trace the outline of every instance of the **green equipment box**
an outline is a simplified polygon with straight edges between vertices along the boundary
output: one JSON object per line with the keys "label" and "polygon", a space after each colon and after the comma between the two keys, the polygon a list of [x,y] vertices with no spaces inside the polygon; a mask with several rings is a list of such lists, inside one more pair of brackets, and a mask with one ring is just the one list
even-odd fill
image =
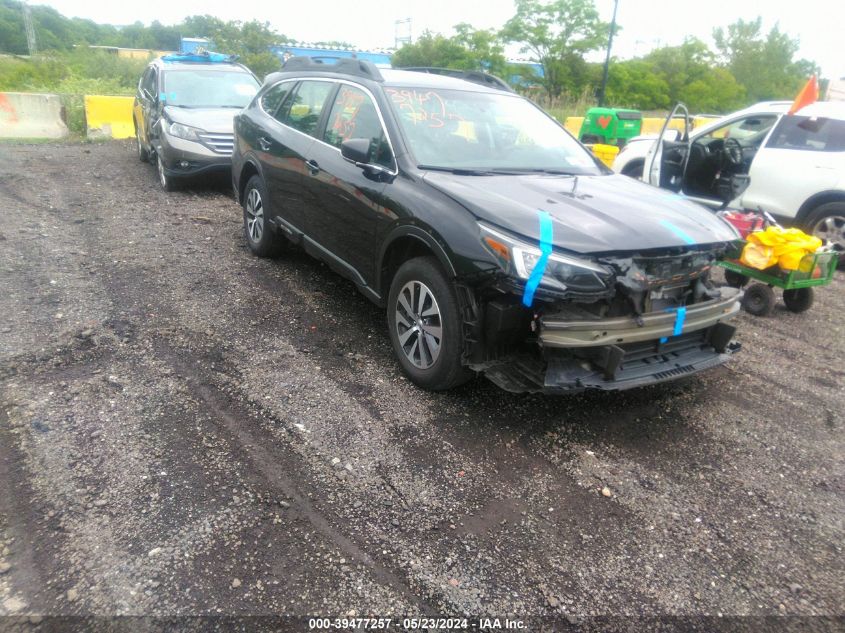
{"label": "green equipment box", "polygon": [[584,143],[600,143],[622,147],[630,138],[640,135],[642,124],[642,113],[636,110],[617,108],[594,107],[588,110],[582,123],[579,134],[579,139]]}

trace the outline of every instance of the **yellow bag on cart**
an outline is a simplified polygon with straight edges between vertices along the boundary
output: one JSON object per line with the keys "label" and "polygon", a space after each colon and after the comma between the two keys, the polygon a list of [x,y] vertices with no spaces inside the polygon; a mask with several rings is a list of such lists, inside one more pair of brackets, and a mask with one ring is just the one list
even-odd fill
{"label": "yellow bag on cart", "polygon": [[783,270],[798,270],[805,255],[813,253],[822,246],[822,241],[817,237],[808,235],[799,229],[792,228],[786,229],[776,226],[771,226],[766,229],[749,234],[740,259],[741,263],[751,268],[763,270],[777,264]]}

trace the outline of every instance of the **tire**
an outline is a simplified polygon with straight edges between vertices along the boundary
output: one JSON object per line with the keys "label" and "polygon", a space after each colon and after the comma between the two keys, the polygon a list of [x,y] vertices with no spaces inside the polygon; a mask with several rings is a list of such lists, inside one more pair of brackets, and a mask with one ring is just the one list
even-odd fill
{"label": "tire", "polygon": [[249,180],[244,191],[242,207],[243,206],[244,233],[251,252],[258,257],[276,257],[281,250],[281,241],[279,237],[267,223],[266,209],[269,200],[263,179],[257,175],[253,175]]}
{"label": "tire", "polygon": [[770,286],[759,283],[754,283],[746,289],[742,301],[742,305],[745,310],[751,314],[757,316],[769,316],[773,311],[776,301],[774,291]]}
{"label": "tire", "polygon": [[743,288],[749,283],[749,277],[745,276],[732,270],[725,269],[724,274],[727,285],[734,288]]}
{"label": "tire", "polygon": [[461,363],[463,339],[462,324],[457,297],[454,286],[444,273],[438,261],[432,257],[420,257],[409,260],[400,266],[392,281],[387,304],[387,313],[390,338],[399,363],[406,376],[417,386],[427,390],[438,391],[448,390],[468,381],[474,374]]}
{"label": "tire", "polygon": [[788,289],[783,291],[783,300],[788,310],[795,313],[801,313],[806,311],[812,307],[814,300],[813,288],[799,288],[797,289]]}
{"label": "tire", "polygon": [[633,160],[622,169],[621,174],[635,179],[642,180],[644,169],[644,160]]}
{"label": "tire", "polygon": [[164,170],[164,165],[160,155],[157,152],[156,157],[156,166],[159,183],[162,189],[167,192],[172,192],[178,190],[178,181],[172,177],[167,175]]}
{"label": "tire", "polygon": [[135,128],[136,134],[136,141],[139,160],[144,163],[149,162],[150,156],[149,150],[143,143],[141,137],[140,131],[136,124]]}
{"label": "tire", "polygon": [[839,253],[839,268],[845,267],[845,201],[835,201],[820,205],[809,213],[804,223],[804,229],[809,233],[831,244],[834,250]]}

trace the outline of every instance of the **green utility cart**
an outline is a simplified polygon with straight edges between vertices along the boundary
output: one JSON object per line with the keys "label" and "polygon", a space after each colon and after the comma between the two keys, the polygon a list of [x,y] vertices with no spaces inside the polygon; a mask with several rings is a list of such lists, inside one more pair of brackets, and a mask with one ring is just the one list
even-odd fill
{"label": "green utility cart", "polygon": [[642,113],[636,110],[617,108],[594,107],[588,110],[582,123],[579,134],[579,140],[583,143],[598,143],[623,147],[630,138],[640,135],[642,124]]}
{"label": "green utility cart", "polygon": [[776,302],[773,288],[777,287],[783,289],[783,300],[788,310],[798,313],[808,310],[813,305],[813,288],[830,284],[838,263],[838,253],[830,250],[807,254],[802,260],[798,270],[790,271],[782,271],[776,265],[764,271],[753,269],[742,264],[737,260],[724,260],[716,263],[725,269],[725,277],[728,285],[738,288],[744,288],[750,279],[757,281],[746,288],[742,302],[744,309],[755,316],[767,316],[771,314]]}

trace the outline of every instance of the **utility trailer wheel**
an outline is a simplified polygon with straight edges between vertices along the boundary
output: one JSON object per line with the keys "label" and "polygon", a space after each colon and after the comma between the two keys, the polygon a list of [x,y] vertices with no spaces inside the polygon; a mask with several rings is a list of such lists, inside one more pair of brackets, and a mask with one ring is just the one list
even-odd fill
{"label": "utility trailer wheel", "polygon": [[768,316],[772,313],[776,301],[774,291],[770,286],[759,283],[754,283],[746,289],[742,302],[743,308],[752,315],[759,316]]}
{"label": "utility trailer wheel", "polygon": [[800,313],[806,311],[813,305],[814,299],[813,288],[798,288],[796,289],[788,289],[783,291],[783,299],[787,309],[794,313]]}
{"label": "utility trailer wheel", "polygon": [[724,273],[725,279],[728,286],[736,288],[743,288],[749,283],[749,277],[745,276],[732,270],[725,270]]}

